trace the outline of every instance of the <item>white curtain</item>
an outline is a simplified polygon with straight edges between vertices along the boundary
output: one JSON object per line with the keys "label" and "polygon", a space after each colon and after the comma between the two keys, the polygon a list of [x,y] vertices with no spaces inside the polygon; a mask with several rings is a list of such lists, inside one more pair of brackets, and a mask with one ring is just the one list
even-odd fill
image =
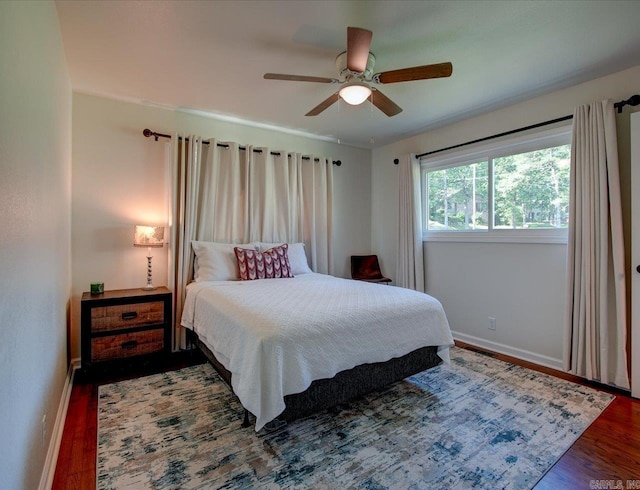
{"label": "white curtain", "polygon": [[398,220],[397,261],[396,281],[397,285],[423,292],[425,291],[422,231],[420,169],[419,162],[413,153],[400,157],[398,179],[398,193],[399,197],[398,206]]}
{"label": "white curtain", "polygon": [[[333,271],[332,234],[333,171],[333,165],[331,160],[323,159],[316,161],[310,156],[311,163],[296,163],[302,169],[298,173],[298,184],[297,182],[299,204],[297,209],[301,210],[301,219],[298,225],[302,227],[302,235],[306,246],[309,252],[310,266],[315,272],[329,274]],[[296,155],[298,161],[303,157]]]}
{"label": "white curtain", "polygon": [[201,137],[189,136],[189,144],[183,145],[175,134],[172,141],[173,159],[173,175],[171,243],[176,245],[170,252],[170,270],[174,275],[169,282],[174,285],[175,326],[175,349],[184,348],[184,329],[179,326],[186,286],[191,279],[193,266],[192,240],[210,241],[227,243],[268,242],[303,242],[313,271],[330,274],[333,269],[331,243],[333,184],[333,166],[331,160],[304,156],[298,153],[272,152],[267,148],[241,147],[235,142],[219,142],[211,138],[204,146]]}
{"label": "white curtain", "polygon": [[241,243],[249,240],[249,167],[254,161],[254,155],[252,151],[240,151],[237,143],[221,143],[220,147],[215,139],[211,139],[207,148],[200,181],[202,191],[201,202],[197,215],[197,230],[193,239],[229,243]]}
{"label": "white curtain", "polygon": [[576,108],[574,113],[571,164],[570,207],[567,277],[567,299],[565,353],[565,369],[583,377],[629,389],[626,348],[626,300],[623,234],[615,116],[612,101],[606,100]]}
{"label": "white curtain", "polygon": [[173,292],[174,333],[173,338],[173,348],[177,350],[186,347],[186,337],[184,328],[180,326],[180,317],[185,296],[185,287],[189,282],[193,265],[193,255],[191,251],[190,242],[196,237],[196,221],[199,198],[199,184],[203,154],[203,142],[201,137],[192,135],[188,137],[188,144],[185,136],[174,133],[172,138],[171,153],[171,201],[169,221],[170,235],[168,259],[169,260],[168,275],[169,285]]}
{"label": "white curtain", "polygon": [[272,152],[267,148],[256,148],[248,146],[242,151],[236,143],[222,143],[225,147],[218,146],[211,140],[204,165],[201,189],[201,199],[196,236],[198,240],[234,243],[258,241],[271,242],[303,242],[310,260],[310,266],[314,271],[328,274],[333,270],[331,244],[333,185],[333,167],[330,160],[304,156],[298,153]]}

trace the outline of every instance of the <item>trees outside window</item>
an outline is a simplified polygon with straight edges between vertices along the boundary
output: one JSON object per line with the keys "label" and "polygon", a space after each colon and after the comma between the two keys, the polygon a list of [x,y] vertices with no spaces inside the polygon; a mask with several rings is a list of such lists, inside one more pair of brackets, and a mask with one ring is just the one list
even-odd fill
{"label": "trees outside window", "polygon": [[494,228],[518,229],[547,228],[568,228],[570,151],[570,145],[557,146],[525,153],[497,158],[493,160],[494,189]]}
{"label": "trees outside window", "polygon": [[570,130],[566,129],[522,139],[516,142],[493,146],[485,150],[467,154],[461,153],[451,159],[439,161],[431,158],[422,168],[425,218],[424,227],[427,234],[433,232],[433,236],[448,232],[481,232],[496,233],[509,230],[564,230],[565,236],[568,225],[570,170]]}
{"label": "trees outside window", "polygon": [[428,216],[428,229],[435,230],[470,230],[487,229],[488,221],[488,162],[484,161],[428,172],[429,211]]}

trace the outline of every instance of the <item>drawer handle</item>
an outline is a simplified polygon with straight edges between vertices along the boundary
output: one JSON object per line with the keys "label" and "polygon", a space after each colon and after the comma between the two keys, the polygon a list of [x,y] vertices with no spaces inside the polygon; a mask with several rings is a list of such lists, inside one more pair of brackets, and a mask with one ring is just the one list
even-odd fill
{"label": "drawer handle", "polygon": [[138,342],[135,340],[131,340],[123,342],[122,341],[121,348],[124,349],[131,349],[137,346]]}
{"label": "drawer handle", "polygon": [[122,320],[131,320],[137,318],[138,314],[138,313],[134,311],[132,312],[126,312],[122,313],[121,318],[122,316]]}

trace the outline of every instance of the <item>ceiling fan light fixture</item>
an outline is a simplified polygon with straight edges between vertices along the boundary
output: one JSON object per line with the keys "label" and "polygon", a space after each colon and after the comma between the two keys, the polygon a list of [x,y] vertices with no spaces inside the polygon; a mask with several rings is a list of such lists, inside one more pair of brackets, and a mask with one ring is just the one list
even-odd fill
{"label": "ceiling fan light fixture", "polygon": [[349,104],[353,105],[357,105],[361,104],[368,99],[371,94],[371,89],[364,83],[359,81],[355,81],[346,85],[340,89],[339,94],[342,99]]}

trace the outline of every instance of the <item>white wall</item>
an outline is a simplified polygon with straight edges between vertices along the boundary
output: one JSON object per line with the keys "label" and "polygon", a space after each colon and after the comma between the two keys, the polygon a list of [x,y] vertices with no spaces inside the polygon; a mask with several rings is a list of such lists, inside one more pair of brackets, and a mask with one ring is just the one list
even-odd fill
{"label": "white wall", "polygon": [[[563,335],[564,281],[566,246],[533,244],[492,244],[427,242],[425,246],[426,291],[443,301],[455,337],[514,355],[557,367],[561,365]],[[372,151],[372,249],[381,256],[386,273],[395,278],[397,195],[397,168],[392,160],[406,153],[423,153],[571,114],[575,106],[607,98],[617,101],[638,93],[639,66],[631,69],[542,96],[480,116],[418,135]],[[628,120],[630,111],[626,108],[624,114],[618,117],[620,155],[625,231],[630,229],[630,178]],[[495,333],[488,330],[488,316],[498,319]]]}
{"label": "white wall", "polygon": [[[559,368],[562,355],[562,322],[564,313],[566,253],[566,245],[551,244],[467,243],[432,242],[425,246],[425,261],[427,292],[440,300],[443,304],[455,338]],[[488,317],[496,318],[496,331],[488,330]]]}
{"label": "white wall", "polygon": [[[0,323],[0,487],[10,489],[33,489],[38,487],[67,373],[67,322],[70,287],[70,185],[71,91],[54,2],[0,2],[0,191]],[[47,414],[47,432],[43,440],[41,420]]]}
{"label": "white wall", "polygon": [[[349,255],[369,252],[371,235],[370,194],[371,184],[370,151],[280,132],[217,120],[196,114],[75,93],[73,97],[73,188],[72,211],[72,273],[73,295],[72,322],[72,357],[80,357],[80,299],[83,291],[88,291],[91,282],[105,282],[105,289],[115,289],[141,287],[146,283],[146,249],[134,248],[132,244],[133,225],[137,223],[163,223],[167,214],[166,199],[165,152],[166,140],[155,141],[142,135],[144,128],[167,134],[176,131],[245,144],[326,156],[343,162],[341,167],[334,167],[334,274],[341,276],[349,276]],[[167,280],[166,258],[167,247],[154,250],[153,269],[154,285],[164,285]]]}

